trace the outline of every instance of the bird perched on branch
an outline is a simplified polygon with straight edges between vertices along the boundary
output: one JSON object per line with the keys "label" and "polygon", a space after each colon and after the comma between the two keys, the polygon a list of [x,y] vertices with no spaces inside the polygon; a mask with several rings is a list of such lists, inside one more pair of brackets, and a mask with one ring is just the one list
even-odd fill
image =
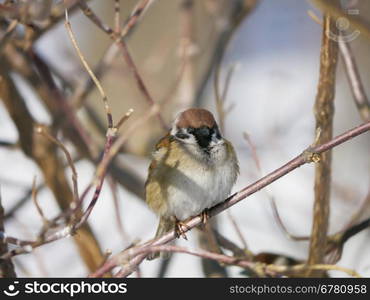
{"label": "bird perched on branch", "polygon": [[[203,222],[208,220],[207,210],[226,199],[230,193],[239,172],[238,161],[232,144],[222,137],[217,124],[211,112],[204,109],[191,108],[179,114],[175,121],[169,133],[161,139],[156,146],[152,161],[149,168],[148,177],[145,185],[146,201],[149,206],[160,218],[156,238],[174,228],[178,237],[182,236],[186,239],[182,227],[185,221],[191,217],[201,214]],[[149,255],[148,260],[157,257],[160,253],[156,253]]]}

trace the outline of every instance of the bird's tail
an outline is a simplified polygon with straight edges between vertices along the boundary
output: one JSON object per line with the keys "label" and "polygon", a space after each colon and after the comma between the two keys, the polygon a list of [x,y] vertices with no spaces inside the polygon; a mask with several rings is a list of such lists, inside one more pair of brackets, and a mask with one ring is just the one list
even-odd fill
{"label": "bird's tail", "polygon": [[[157,238],[163,235],[167,232],[174,228],[174,224],[175,225],[174,221],[168,218],[161,217],[159,223],[156,233],[155,238]],[[152,252],[154,253],[150,253],[147,257],[148,260],[152,260],[160,256],[165,259],[169,257],[171,253],[167,252]]]}

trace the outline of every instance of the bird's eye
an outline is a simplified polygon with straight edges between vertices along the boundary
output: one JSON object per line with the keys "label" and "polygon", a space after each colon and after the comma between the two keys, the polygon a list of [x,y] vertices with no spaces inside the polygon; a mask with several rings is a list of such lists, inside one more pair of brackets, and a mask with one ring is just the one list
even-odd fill
{"label": "bird's eye", "polygon": [[187,132],[190,134],[194,134],[195,130],[194,128],[190,127],[188,129],[187,127]]}
{"label": "bird's eye", "polygon": [[190,135],[186,134],[179,132],[180,133],[176,133],[176,137],[180,139],[186,139],[190,137],[188,136]]}

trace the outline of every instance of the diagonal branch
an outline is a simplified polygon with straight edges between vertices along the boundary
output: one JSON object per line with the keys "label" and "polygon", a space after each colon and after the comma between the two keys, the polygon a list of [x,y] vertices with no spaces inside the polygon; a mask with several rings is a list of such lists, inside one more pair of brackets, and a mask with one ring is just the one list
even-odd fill
{"label": "diagonal branch", "polygon": [[[150,93],[139,71],[132,57],[124,40],[124,36],[122,34],[118,36],[116,35],[114,30],[104,23],[102,21],[91,9],[83,0],[79,0],[79,5],[82,11],[95,25],[109,36],[115,43],[121,51],[123,57],[125,62],[136,81],[138,88],[150,106],[154,106],[156,103]],[[157,117],[161,126],[164,130],[168,130],[168,127],[159,110],[157,111]],[[137,20],[134,16],[142,14],[143,8],[138,7],[134,8],[134,14],[130,20],[134,20],[134,25]],[[144,7],[148,4],[148,0],[142,4]]]}
{"label": "diagonal branch", "polygon": [[356,105],[363,121],[370,121],[370,103],[365,91],[360,75],[350,44],[343,39],[341,37],[339,41],[339,46],[342,60],[343,60],[346,73],[350,86],[351,91]]}
{"label": "diagonal branch", "polygon": [[106,114],[107,118],[108,128],[113,128],[113,118],[112,116],[110,107],[108,103],[108,99],[104,90],[99,81],[95,75],[92,71],[82,53],[78,45],[75,37],[73,33],[71,25],[69,19],[68,12],[69,11],[65,10],[65,25],[67,29],[68,34],[73,45],[82,64],[89,75],[98,89],[103,101]]}
{"label": "diagonal branch", "polygon": [[[222,212],[251,195],[274,182],[283,176],[291,172],[304,164],[319,160],[322,154],[331,149],[349,140],[370,130],[370,122],[367,122],[344,133],[321,145],[310,147],[302,153],[284,165],[231,196],[223,202],[214,207],[209,210],[209,216],[212,217]],[[130,275],[145,258],[147,254],[142,254],[142,248],[149,245],[154,246],[162,245],[168,243],[176,238],[175,230],[172,230],[155,240],[151,240],[136,247],[128,249],[112,257],[99,269],[90,276],[93,277],[99,277],[108,272],[117,266],[124,264],[124,268],[120,274],[123,277]],[[185,233],[203,222],[201,216],[195,216],[185,223],[187,225],[182,228]]]}
{"label": "diagonal branch", "polygon": [[[0,259],[0,278],[9,278],[16,277],[13,264],[11,260],[4,260]],[[2,206],[1,199],[1,193],[0,196],[0,232],[4,232],[4,210]],[[0,256],[8,251],[7,246],[7,245],[4,240],[0,239]]]}
{"label": "diagonal branch", "polygon": [[370,23],[366,20],[360,16],[348,14],[345,10],[343,10],[339,2],[339,1],[316,0],[311,0],[311,2],[323,12],[334,19],[340,18],[344,18],[349,21],[350,24],[357,32],[362,34],[368,38],[370,38]]}
{"label": "diagonal branch", "polygon": [[[365,90],[355,58],[351,47],[349,43],[351,41],[347,41],[343,35],[344,33],[340,31],[338,39],[340,53],[344,66],[345,71],[355,103],[359,111],[361,118],[365,122],[370,120],[370,103],[365,91]],[[318,16],[314,12],[309,10],[308,15],[317,23],[322,26],[322,22]]]}
{"label": "diagonal branch", "polygon": [[[36,134],[34,131],[37,127],[35,122],[27,107],[23,98],[19,93],[12,79],[7,73],[7,66],[0,70],[0,94],[5,106],[17,128],[19,134],[20,144],[22,151],[37,164],[43,174],[47,186],[49,187],[62,210],[68,209],[74,198],[68,182],[65,175],[63,164],[59,158],[54,144],[47,139]],[[91,229],[88,224],[84,224],[79,233],[79,236],[74,237],[82,258],[89,269],[94,270],[100,263],[101,252],[100,247]]]}

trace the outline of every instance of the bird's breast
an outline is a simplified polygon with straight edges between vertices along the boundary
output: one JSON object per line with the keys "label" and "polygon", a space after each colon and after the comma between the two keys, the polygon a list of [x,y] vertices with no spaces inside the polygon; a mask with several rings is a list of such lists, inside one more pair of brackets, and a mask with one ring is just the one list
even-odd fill
{"label": "bird's breast", "polygon": [[204,209],[212,207],[225,199],[229,194],[236,179],[237,173],[235,165],[230,162],[217,166],[211,166],[196,162],[192,162],[191,164],[179,163],[178,168],[168,173],[170,177],[168,181],[168,211],[170,215],[174,215],[180,220],[184,220],[192,216],[200,214]]}
{"label": "bird's breast", "polygon": [[204,209],[212,207],[227,198],[236,179],[238,172],[238,167],[236,157],[234,152],[227,148],[230,144],[226,144],[215,151],[206,160],[199,159],[199,156],[195,156],[189,151],[176,143],[171,143],[170,147],[158,149],[154,155],[155,163],[155,167],[152,171],[149,182],[146,187],[147,191],[147,201],[153,210],[162,216],[169,217],[175,216],[178,220],[184,220],[192,216],[200,214]]}

